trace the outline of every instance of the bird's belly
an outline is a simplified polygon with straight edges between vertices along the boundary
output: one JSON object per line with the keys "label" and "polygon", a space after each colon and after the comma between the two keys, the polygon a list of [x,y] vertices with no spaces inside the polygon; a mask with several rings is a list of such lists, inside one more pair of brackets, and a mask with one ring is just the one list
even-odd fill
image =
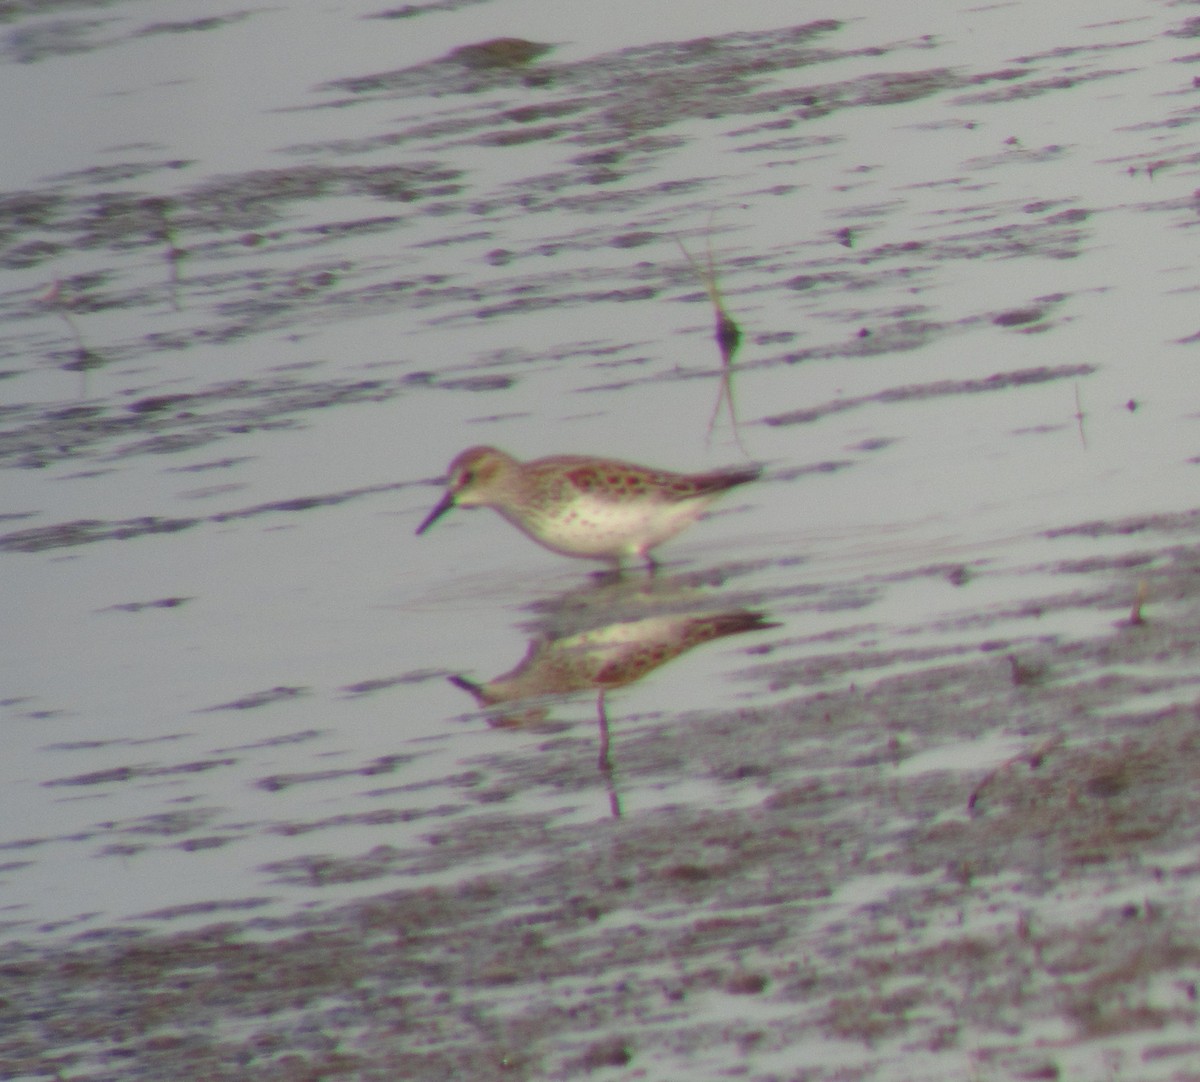
{"label": "bird's belly", "polygon": [[536,516],[529,522],[516,524],[545,546],[567,555],[615,559],[644,552],[673,536],[697,518],[702,508],[693,502],[645,503],[635,506],[625,506],[606,501],[581,499],[554,513]]}

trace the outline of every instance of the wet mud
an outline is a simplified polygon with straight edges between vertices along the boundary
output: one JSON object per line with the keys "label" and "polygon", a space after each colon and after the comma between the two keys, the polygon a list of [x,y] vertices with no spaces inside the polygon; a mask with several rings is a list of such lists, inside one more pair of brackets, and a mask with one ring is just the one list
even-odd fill
{"label": "wet mud", "polygon": [[[830,649],[802,666],[773,658],[789,644],[770,639],[748,649],[744,677],[790,693],[774,705],[661,719],[614,719],[612,766],[617,789],[687,771],[730,798],[582,824],[511,808],[517,793],[601,786],[590,732],[551,733],[535,753],[481,759],[455,781],[469,817],[450,807],[407,811],[402,783],[372,823],[427,821],[418,845],[378,845],[351,858],[305,858],[263,868],[276,883],[362,884],[361,898],[289,919],[255,918],[255,899],[212,908],[210,925],[178,935],[127,928],[85,934],[52,949],[8,945],[2,967],[8,989],[0,1056],[9,1077],[179,1076],[489,1078],[572,1077],[615,1066],[668,1076],[696,1058],[751,1077],[792,1077],[761,1063],[784,1057],[810,1077],[873,1077],[889,1061],[955,1064],[982,1077],[1061,1077],[1092,1042],[1131,1037],[1110,1055],[1119,1075],[1185,1071],[1193,1059],[1198,954],[1193,937],[1196,863],[1187,857],[1200,805],[1194,782],[1200,759],[1195,701],[1200,544],[1149,527],[1139,530],[1144,548],[1114,565],[1063,569],[1078,585],[1045,608],[1082,607],[1112,614],[1110,632],[1080,641],[979,639],[930,651]],[[220,845],[230,839],[202,835],[209,816],[199,809],[125,826],[125,844]],[[1019,750],[993,770],[921,768],[922,755],[999,732]],[[49,784],[83,786],[128,781],[132,767],[116,776],[74,776]],[[1127,617],[1136,576],[1149,600],[1137,623]],[[451,881],[396,890],[394,874]],[[385,778],[404,764],[394,759],[361,770]],[[262,779],[263,786],[298,785],[317,777]],[[329,828],[319,822],[288,824],[295,833]],[[1142,706],[1162,694],[1189,705]],[[209,770],[216,762],[177,764],[172,770]]]}
{"label": "wet mud", "polygon": [[[1034,531],[1036,559],[969,547],[830,569],[791,547],[643,578],[594,581],[512,604],[520,637],[508,668],[477,672],[466,632],[462,658],[357,662],[351,678],[264,666],[262,679],[180,704],[169,686],[155,735],[46,738],[37,787],[97,809],[0,842],[0,881],[17,882],[53,850],[93,863],[234,855],[234,889],[199,888],[192,902],[43,920],[16,905],[0,910],[0,1079],[433,1079],[746,1077],[756,1079],[1193,1078],[1200,1059],[1196,831],[1200,761],[1200,512],[1181,494],[1177,510],[1081,519]],[[0,519],[4,561],[77,560],[125,545],[169,546],[251,522],[306,528],[310,511],[427,504],[432,480],[404,461],[395,480],[337,486],[297,472],[267,496],[242,478],[276,440],[317,432],[330,412],[394,408],[414,461],[450,398],[471,402],[470,423],[609,410],[649,389],[711,384],[717,400],[707,432],[743,443],[863,415],[842,445],[771,461],[761,489],[779,500],[898,451],[909,410],[1063,391],[1064,407],[1009,434],[1086,433],[1081,398],[1114,362],[1073,349],[1040,351],[1114,284],[1079,275],[1053,293],[1035,275],[998,295],[940,293],[979,265],[1074,266],[1095,252],[1099,229],[1196,226],[1195,195],[1154,176],[1194,185],[1194,150],[1157,140],[1199,115],[1187,99],[1144,96],[1144,143],[1114,147],[1109,163],[1139,185],[1132,197],[1041,195],[1040,177],[1070,161],[1074,147],[1009,138],[961,159],[961,172],[844,199],[802,230],[721,252],[729,178],[689,153],[699,124],[752,169],[735,194],[763,215],[793,218],[813,189],[801,168],[844,150],[863,111],[902,108],[905,125],[967,132],[1031,98],[1050,108],[1118,86],[1169,42],[1185,95],[1195,20],[1164,4],[1119,41],[945,64],[933,28],[844,46],[849,20],[632,46],[565,61],[558,45],[514,36],[458,41],[429,60],[314,83],[287,115],[374,118],[275,149],[280,166],[217,173],[177,148],[146,145],[0,196],[0,353],[0,466],[23,483]],[[136,41],[222,34],[263,16],[252,10],[181,22],[142,18],[135,3],[0,4],[0,58],[28,66],[112,53]],[[219,510],[190,514],[159,491],[76,517],[29,482],[102,486],[137,470],[212,486],[180,497],[218,500]],[[86,613],[109,628],[166,618],[184,622],[205,651],[204,596],[154,580]],[[641,708],[633,690],[657,672],[722,659],[738,706]],[[415,692],[446,685],[462,698],[443,743],[403,735]],[[814,389],[788,384],[748,413],[735,395],[742,377],[824,370],[855,373]],[[393,749],[326,742],[357,703],[398,726]],[[659,364],[661,312],[698,325],[695,360]],[[56,723],[71,713],[14,682],[5,724]],[[367,13],[384,28],[489,5],[486,0],[444,0]],[[341,342],[383,317],[387,348],[346,361]],[[954,595],[939,611],[877,608],[905,589]],[[1136,370],[1101,400],[1124,420],[1138,413]],[[830,185],[843,198],[875,170],[868,147]],[[943,197],[897,241],[904,197]],[[229,777],[234,798],[175,788],[189,779]],[[463,732],[486,735],[437,763],[432,756]],[[244,731],[198,741],[195,734],[234,718]],[[498,331],[524,322],[540,331],[513,345]],[[963,366],[917,363],[952,350]]]}

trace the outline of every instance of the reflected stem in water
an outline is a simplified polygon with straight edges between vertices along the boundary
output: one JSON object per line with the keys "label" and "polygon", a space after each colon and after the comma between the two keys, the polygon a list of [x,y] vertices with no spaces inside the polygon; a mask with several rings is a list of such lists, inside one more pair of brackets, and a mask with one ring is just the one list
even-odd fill
{"label": "reflected stem in water", "polygon": [[87,373],[90,369],[100,367],[103,363],[102,356],[88,348],[85,343],[78,325],[67,310],[73,299],[65,293],[61,281],[55,280],[42,296],[38,298],[40,304],[57,314],[66,326],[67,330],[75,345],[73,359],[60,367],[65,371],[76,371],[80,373],[80,384],[79,395],[81,399],[88,397]]}
{"label": "reflected stem in water", "polygon": [[609,798],[610,809],[613,818],[621,818],[620,795],[616,786],[613,765],[610,756],[610,744],[609,725],[606,707],[606,689],[601,688],[598,693],[597,701],[599,744],[598,767],[604,779]]}
{"label": "reflected stem in water", "polygon": [[[722,360],[722,370],[717,398],[707,426],[707,441],[710,445],[723,403],[727,408],[734,440],[740,451],[749,457],[740,435],[734,401],[732,381],[734,359],[741,342],[742,333],[740,327],[728,312],[719,288],[710,237],[707,250],[706,264],[702,267],[677,237],[676,242],[692,270],[704,285],[715,313],[714,337]],[[709,226],[711,232],[711,216]]]}
{"label": "reflected stem in water", "polygon": [[170,201],[163,199],[147,199],[147,206],[159,216],[160,226],[156,238],[165,244],[166,248],[164,255],[168,269],[168,294],[172,308],[177,312],[182,311],[180,300],[180,282],[179,266],[188,253],[177,244],[175,232],[169,217]]}

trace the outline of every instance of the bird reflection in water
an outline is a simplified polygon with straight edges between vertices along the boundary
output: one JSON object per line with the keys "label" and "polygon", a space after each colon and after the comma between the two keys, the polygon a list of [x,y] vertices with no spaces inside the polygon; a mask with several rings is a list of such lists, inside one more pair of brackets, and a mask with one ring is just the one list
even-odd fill
{"label": "bird reflection in water", "polygon": [[614,817],[621,814],[610,749],[610,731],[606,700],[607,692],[633,684],[662,665],[700,645],[727,636],[777,627],[760,612],[744,608],[714,609],[712,598],[691,597],[686,608],[681,607],[678,588],[681,578],[649,588],[628,589],[628,583],[611,583],[578,589],[537,607],[549,613],[535,624],[525,657],[512,670],[482,683],[460,675],[449,677],[452,683],[471,694],[493,727],[519,728],[547,724],[553,702],[587,692],[596,694],[599,743],[598,767],[605,781]]}

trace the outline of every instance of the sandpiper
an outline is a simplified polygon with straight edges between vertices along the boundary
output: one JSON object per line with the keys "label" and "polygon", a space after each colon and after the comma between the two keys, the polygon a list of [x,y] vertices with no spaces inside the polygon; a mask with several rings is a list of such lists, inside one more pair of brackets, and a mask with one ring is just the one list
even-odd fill
{"label": "sandpiper", "polygon": [[462,451],[450,464],[445,495],[415,531],[420,535],[454,506],[489,506],[540,545],[566,556],[606,560],[619,566],[624,557],[640,557],[652,571],[656,565],[649,552],[697,520],[715,498],[730,488],[756,479],[761,471],[757,466],[694,474],[680,474],[619,461],[588,456],[559,455],[522,463],[496,448],[481,446]]}

